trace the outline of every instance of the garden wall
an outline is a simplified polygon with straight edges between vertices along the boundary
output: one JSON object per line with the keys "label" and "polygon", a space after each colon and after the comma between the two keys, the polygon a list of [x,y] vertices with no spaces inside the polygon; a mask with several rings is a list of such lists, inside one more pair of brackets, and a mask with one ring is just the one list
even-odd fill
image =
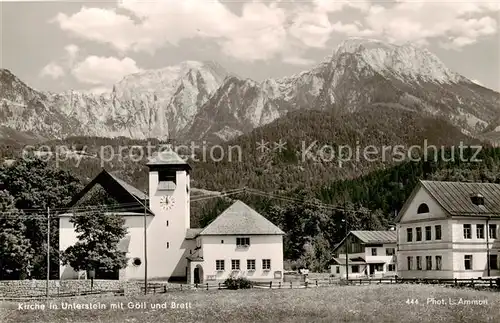
{"label": "garden wall", "polygon": [[[46,295],[46,280],[16,280],[14,281],[0,281],[0,297],[19,297],[42,296]],[[91,280],[49,280],[49,294],[52,296],[57,296],[58,294],[73,293],[78,293],[91,290]],[[136,281],[104,280],[94,280],[92,290],[95,291],[108,291],[113,292],[122,289],[126,295],[140,293],[140,289],[141,283]]]}

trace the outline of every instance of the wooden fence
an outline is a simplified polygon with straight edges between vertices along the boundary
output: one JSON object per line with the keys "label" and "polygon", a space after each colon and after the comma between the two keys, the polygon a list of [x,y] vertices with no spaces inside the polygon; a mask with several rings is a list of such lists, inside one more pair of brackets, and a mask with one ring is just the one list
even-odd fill
{"label": "wooden fence", "polygon": [[[265,289],[299,289],[316,288],[339,285],[359,285],[382,284],[433,284],[460,287],[487,288],[495,288],[500,289],[500,279],[491,278],[461,279],[444,279],[396,278],[368,278],[341,280],[332,278],[328,279],[320,279],[310,280],[303,282],[298,281],[290,282],[252,282],[252,288]],[[220,290],[227,289],[223,282],[213,282],[200,284],[149,283],[147,288],[148,294],[158,294],[176,291],[187,291]],[[52,287],[49,293],[49,298],[68,297],[72,297],[90,295],[125,295],[124,289],[108,290],[81,290],[60,292],[58,287],[55,291]],[[46,290],[43,288],[36,288],[31,290],[31,294],[23,295],[16,293],[16,295],[11,295],[4,293],[0,293],[0,299],[5,300],[38,299],[46,298]],[[144,295],[144,285],[137,289]]]}
{"label": "wooden fence", "polygon": [[[381,278],[349,279],[349,281],[336,279],[322,279],[310,280],[303,282],[252,282],[252,288],[269,289],[299,289],[324,287],[338,285],[359,285],[382,284],[433,284],[460,287],[479,287],[500,288],[500,279],[490,278],[480,279],[482,278],[470,279],[444,279],[398,278]],[[165,293],[173,291],[204,290],[217,290],[228,289],[223,283],[215,283],[194,284],[166,284],[154,283],[148,284],[148,293],[156,294],[157,293]],[[144,286],[141,286],[141,292],[144,293]]]}
{"label": "wooden fence", "polygon": [[452,286],[461,287],[461,286],[474,287],[488,287],[493,288],[497,287],[500,288],[500,278],[482,278],[460,279],[455,278],[453,279],[445,279],[409,278],[398,278],[392,277],[394,278],[366,279],[349,279],[349,285],[381,284],[405,283],[414,284],[432,284]]}

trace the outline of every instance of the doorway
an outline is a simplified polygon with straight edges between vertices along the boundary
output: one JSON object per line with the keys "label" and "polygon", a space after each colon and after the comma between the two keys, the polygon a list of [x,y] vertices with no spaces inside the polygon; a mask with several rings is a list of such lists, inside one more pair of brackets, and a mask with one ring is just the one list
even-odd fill
{"label": "doorway", "polygon": [[194,270],[194,282],[195,284],[199,284],[203,283],[203,270],[201,266],[199,265],[197,265]]}

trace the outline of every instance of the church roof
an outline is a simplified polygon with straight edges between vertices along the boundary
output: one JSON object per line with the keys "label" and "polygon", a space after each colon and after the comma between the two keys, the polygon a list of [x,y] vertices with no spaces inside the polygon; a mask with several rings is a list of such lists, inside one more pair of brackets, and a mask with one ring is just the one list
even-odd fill
{"label": "church roof", "polygon": [[204,229],[200,233],[200,235],[282,235],[284,232],[263,216],[241,201],[236,201]]}
{"label": "church roof", "polygon": [[148,199],[148,196],[144,193],[138,189],[119,178],[115,175],[111,173],[109,173],[110,176],[130,194],[141,200]]}
{"label": "church roof", "polygon": [[188,163],[179,156],[175,151],[169,150],[163,150],[165,151],[158,152],[153,154],[153,156],[149,158],[149,162],[147,164],[148,166],[169,165],[188,165]]}
{"label": "church roof", "polygon": [[[126,206],[123,207],[123,211],[143,209],[145,207],[144,202],[144,198],[149,199],[146,195],[138,189],[119,178],[115,175],[103,169],[85,188],[74,196],[70,203],[66,206],[65,211],[70,211],[94,186],[98,184],[111,196],[119,203]],[[146,209],[149,214],[153,214],[151,210],[146,205]],[[142,212],[138,212],[139,215]]]}

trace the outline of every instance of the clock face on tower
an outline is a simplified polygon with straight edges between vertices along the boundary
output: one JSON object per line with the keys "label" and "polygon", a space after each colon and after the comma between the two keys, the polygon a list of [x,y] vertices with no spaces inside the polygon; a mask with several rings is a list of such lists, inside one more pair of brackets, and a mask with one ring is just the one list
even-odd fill
{"label": "clock face on tower", "polygon": [[160,199],[160,206],[163,210],[167,210],[171,209],[175,202],[174,198],[171,196],[162,196]]}

